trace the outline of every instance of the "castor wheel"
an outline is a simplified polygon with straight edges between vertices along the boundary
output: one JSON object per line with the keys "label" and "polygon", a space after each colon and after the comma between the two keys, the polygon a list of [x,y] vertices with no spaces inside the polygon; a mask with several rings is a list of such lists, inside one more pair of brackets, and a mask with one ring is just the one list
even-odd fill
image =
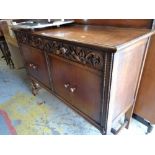
{"label": "castor wheel", "polygon": [[144,134],[148,134],[152,132],[153,128],[152,124],[148,121],[141,117],[135,114],[133,114],[133,118],[134,118],[146,126],[147,126],[147,132]]}
{"label": "castor wheel", "polygon": [[148,134],[152,132],[153,128],[154,127],[150,124],[149,123],[146,134]]}

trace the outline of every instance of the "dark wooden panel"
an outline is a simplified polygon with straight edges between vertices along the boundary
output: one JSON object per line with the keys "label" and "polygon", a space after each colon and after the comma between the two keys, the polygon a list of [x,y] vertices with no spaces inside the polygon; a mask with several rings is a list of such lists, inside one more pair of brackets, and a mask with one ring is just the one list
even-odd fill
{"label": "dark wooden panel", "polygon": [[148,51],[148,55],[147,55],[145,64],[144,69],[144,71],[142,75],[142,79],[140,84],[140,88],[138,94],[136,103],[134,111],[134,113],[140,116],[154,124],[155,122],[155,34],[151,39]]}
{"label": "dark wooden panel", "polygon": [[152,22],[154,20],[150,19],[84,19],[86,20],[82,19],[75,19],[75,22],[79,24],[97,25],[108,26],[114,26],[123,27],[140,28],[151,28]]}
{"label": "dark wooden panel", "polygon": [[31,75],[37,79],[48,87],[50,87],[49,78],[49,77],[46,64],[44,53],[43,53],[38,49],[31,47],[30,47],[26,45],[21,45],[21,49],[24,56],[25,64],[26,62],[27,69],[30,75]]}
{"label": "dark wooden panel", "polygon": [[125,113],[128,108],[134,104],[135,99],[135,95],[137,87],[137,83],[139,79],[141,65],[142,65],[143,58],[146,44],[146,40],[142,41],[115,54],[114,59],[114,67],[112,77],[111,97],[110,102],[110,106],[112,107],[111,111],[112,115],[112,120],[114,120],[122,114]]}
{"label": "dark wooden panel", "polygon": [[[63,98],[68,101],[74,106],[97,122],[100,123],[100,119],[101,89],[102,85],[101,84],[101,76],[100,74],[96,74],[92,72],[89,70],[83,69],[80,67],[76,66],[68,61],[68,62],[58,58],[54,57],[52,57],[52,67],[53,67],[52,71],[54,88],[57,94]],[[65,89],[65,84],[69,86]]]}

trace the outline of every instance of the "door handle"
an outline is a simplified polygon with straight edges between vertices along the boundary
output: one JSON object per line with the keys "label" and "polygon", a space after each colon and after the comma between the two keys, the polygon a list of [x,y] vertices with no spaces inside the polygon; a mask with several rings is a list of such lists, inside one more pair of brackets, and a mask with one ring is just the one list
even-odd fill
{"label": "door handle", "polygon": [[67,88],[71,85],[68,83],[63,85],[65,86],[63,87]]}
{"label": "door handle", "polygon": [[76,89],[77,88],[72,87],[74,88],[70,88],[70,92],[74,93]]}

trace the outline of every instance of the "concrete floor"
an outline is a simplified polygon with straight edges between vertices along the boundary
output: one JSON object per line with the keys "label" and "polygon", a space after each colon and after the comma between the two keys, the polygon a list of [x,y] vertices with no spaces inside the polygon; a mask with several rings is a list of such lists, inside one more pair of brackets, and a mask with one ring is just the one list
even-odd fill
{"label": "concrete floor", "polygon": [[[64,135],[101,135],[101,133],[93,126],[75,112],[54,96],[45,90],[43,89],[40,90],[38,95],[35,98],[31,93],[31,87],[28,78],[26,74],[25,69],[15,70],[11,70],[6,64],[4,60],[0,58],[0,108],[3,108],[7,112],[10,117],[12,122],[15,127],[18,134],[26,134],[30,135],[41,134]],[[145,126],[134,119],[132,119],[131,124],[129,129],[123,129],[118,135],[145,135],[145,133],[147,128]],[[155,134],[154,129],[151,134]],[[46,113],[45,120],[43,117]],[[46,104],[38,104],[44,102]]]}

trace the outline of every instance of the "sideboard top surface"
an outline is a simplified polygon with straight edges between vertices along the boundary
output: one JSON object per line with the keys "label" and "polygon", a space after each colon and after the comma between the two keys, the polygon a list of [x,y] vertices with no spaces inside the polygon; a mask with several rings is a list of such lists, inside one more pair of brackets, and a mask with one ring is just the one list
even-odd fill
{"label": "sideboard top surface", "polygon": [[82,25],[73,25],[69,26],[66,26],[44,30],[36,31],[32,33],[43,36],[65,40],[69,41],[76,42],[93,45],[106,48],[115,49],[117,50],[130,45],[137,41],[147,37],[154,33],[154,32],[148,29],[125,28],[114,27],[102,26]]}

